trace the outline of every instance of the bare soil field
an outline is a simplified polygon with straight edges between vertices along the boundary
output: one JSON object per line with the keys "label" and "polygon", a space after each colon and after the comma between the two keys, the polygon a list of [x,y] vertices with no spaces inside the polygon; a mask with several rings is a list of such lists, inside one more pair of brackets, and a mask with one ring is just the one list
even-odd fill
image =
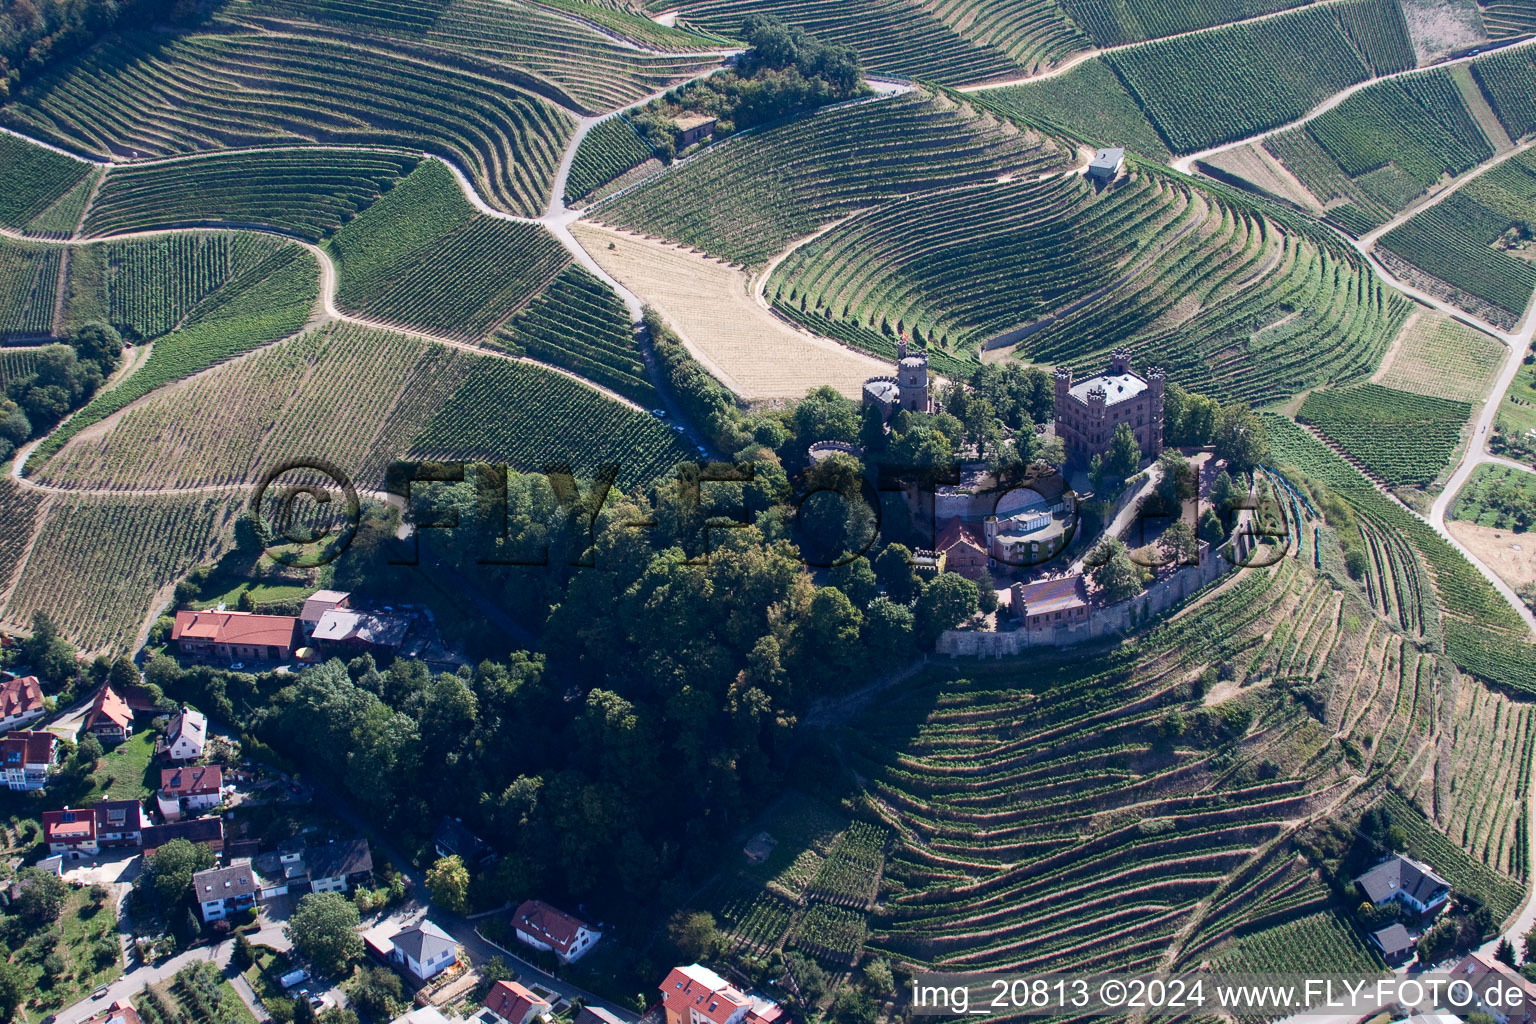
{"label": "bare soil field", "polygon": [[1487,43],[1488,37],[1477,12],[1474,0],[1403,0],[1402,8],[1420,64],[1430,63],[1451,52]]}
{"label": "bare soil field", "polygon": [[1536,533],[1516,533],[1508,529],[1481,526],[1463,521],[1447,519],[1446,526],[1449,532],[1483,562],[1495,571],[1512,589],[1536,582]]}
{"label": "bare soil field", "polygon": [[1251,143],[1215,155],[1201,162],[1249,183],[1257,189],[1296,204],[1319,216],[1325,211],[1322,202],[1307,189],[1287,168],[1261,145]]}
{"label": "bare soil field", "polygon": [[794,329],[757,304],[751,295],[748,276],[738,269],[684,248],[629,233],[580,222],[570,230],[605,271],[659,312],[684,341],[692,354],[727,386],[746,400],[797,399],[820,385],[830,385],[849,398],[858,398],[865,378],[895,373],[892,365]]}

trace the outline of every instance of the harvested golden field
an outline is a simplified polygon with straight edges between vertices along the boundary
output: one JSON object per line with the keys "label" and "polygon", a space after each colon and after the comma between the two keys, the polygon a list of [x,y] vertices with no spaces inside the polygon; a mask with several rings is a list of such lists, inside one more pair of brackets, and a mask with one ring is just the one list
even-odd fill
{"label": "harvested golden field", "polygon": [[574,224],[571,231],[604,270],[654,308],[675,329],[695,357],[739,396],[748,400],[795,399],[824,384],[856,399],[866,378],[895,372],[893,366],[821,338],[798,331],[777,318],[754,300],[747,275],[728,265],[667,243],[585,223]]}

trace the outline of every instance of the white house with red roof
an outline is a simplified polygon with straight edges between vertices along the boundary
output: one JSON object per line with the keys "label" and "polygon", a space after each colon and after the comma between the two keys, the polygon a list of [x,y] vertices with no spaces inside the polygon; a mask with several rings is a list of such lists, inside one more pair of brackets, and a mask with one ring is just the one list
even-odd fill
{"label": "white house with red roof", "polygon": [[24,676],[0,683],[0,732],[21,728],[45,714],[46,707],[39,681],[36,676]]}
{"label": "white house with red roof", "polygon": [[168,823],[178,821],[184,814],[194,814],[218,805],[223,799],[223,775],[220,766],[189,766],[161,770],[161,787],[157,793],[157,804],[162,815]]}
{"label": "white house with red roof", "polygon": [[710,969],[696,963],[691,965],[675,967],[660,986],[667,1024],[775,1024],[785,1018],[784,1010],[775,1002],[759,995],[745,993]]}
{"label": "white house with red roof", "polygon": [[77,856],[96,855],[99,851],[95,812],[91,809],[74,809],[66,807],[59,810],[43,811],[41,817],[44,840],[50,853]]}
{"label": "white house with red roof", "polygon": [[49,732],[20,730],[0,738],[0,777],[12,791],[33,791],[45,788],[48,775],[53,766],[57,747],[57,738]]}
{"label": "white house with red roof", "polygon": [[184,706],[168,724],[164,742],[166,756],[175,761],[195,760],[201,757],[206,749],[207,719],[201,712]]}
{"label": "white house with red roof", "polygon": [[538,900],[526,900],[514,911],[512,921],[517,938],[524,943],[537,949],[553,951],[562,963],[572,963],[589,951],[601,937],[601,932],[594,929],[585,922]]}
{"label": "white house with red roof", "polygon": [[496,983],[485,998],[482,1011],[475,1017],[483,1024],[525,1024],[552,1011],[552,1004],[519,982],[502,980]]}
{"label": "white house with red roof", "polygon": [[97,737],[103,743],[113,743],[125,741],[133,734],[134,714],[124,699],[111,686],[105,685],[97,694],[89,711],[83,721],[83,730]]}

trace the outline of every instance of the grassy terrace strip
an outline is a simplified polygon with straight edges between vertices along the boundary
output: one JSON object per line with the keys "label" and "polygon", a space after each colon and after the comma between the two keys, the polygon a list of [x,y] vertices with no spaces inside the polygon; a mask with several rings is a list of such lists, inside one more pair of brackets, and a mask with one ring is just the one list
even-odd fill
{"label": "grassy terrace strip", "polygon": [[255,225],[318,241],[348,222],[417,166],[418,158],[402,155],[330,150],[303,149],[219,155],[161,163],[113,168],[96,195],[83,229],[86,235],[114,234],[174,226],[224,224]]}
{"label": "grassy terrace strip", "polygon": [[439,331],[467,340],[480,340],[502,325],[570,263],[570,257],[550,233],[539,225],[502,220],[479,213],[467,202],[448,168],[429,160],[326,243],[338,271],[337,303],[346,309],[400,326]]}
{"label": "grassy terrace strip", "polygon": [[[1358,0],[1348,3],[1307,8],[1268,19],[1113,52],[1104,57],[1139,102],[1173,152],[1191,152],[1252,135],[1297,119],[1335,93],[1370,77],[1414,68],[1416,60],[1401,11],[1393,0]],[[1297,53],[1305,53],[1308,59],[1298,64]]]}
{"label": "grassy terrace strip", "polygon": [[64,247],[56,245],[35,244],[0,237],[0,337],[13,336],[31,337],[49,334],[53,331],[60,266],[64,256]]}
{"label": "grassy terrace strip", "polygon": [[905,328],[937,354],[973,361],[979,344],[992,340],[1032,362],[1100,367],[1108,351],[1124,343],[1154,351],[1171,378],[1198,390],[1259,401],[1284,396],[1324,382],[1358,379],[1369,373],[1408,314],[1409,304],[1385,288],[1353,252],[1328,233],[1281,223],[1184,181],[1139,169],[1127,181],[1098,194],[1077,175],[1038,181],[981,184],[896,202],[854,217],[783,260],[768,283],[767,294],[779,310],[794,319],[811,318],[821,333],[879,352],[869,341]]}
{"label": "grassy terrace strip", "polygon": [[463,351],[416,338],[347,324],[333,324],[225,363],[146,396],[103,431],[77,437],[37,471],[39,482],[75,489],[177,489],[246,483],[289,459],[323,455],[366,487],[380,487],[388,461],[399,457],[463,379],[476,358]]}
{"label": "grassy terrace strip", "polygon": [[1373,383],[1354,387],[1315,391],[1308,395],[1297,415],[1297,421],[1315,426],[1389,485],[1429,484],[1445,469],[1460,442],[1471,413],[1471,403],[1402,392]]}
{"label": "grassy terrace strip", "polygon": [[[955,84],[1016,76],[1026,71],[999,46],[969,39],[923,6],[902,0],[680,0],[652,0],[651,10],[678,9],[685,20],[726,36],[739,32],[747,15],[760,12],[778,16],[826,42],[848,44],[858,51],[867,70],[945,84]],[[1041,56],[1052,61],[1074,50],[1086,48],[1084,41],[1061,32],[1065,20],[1053,15],[1041,28],[1052,42]],[[947,4],[950,8],[1000,7],[996,0],[989,4]]]}
{"label": "grassy terrace strip", "polygon": [[3,614],[12,623],[29,623],[33,611],[46,610],[63,633],[85,650],[124,654],[133,648],[137,633],[158,595],[194,565],[214,554],[221,540],[230,536],[234,519],[243,506],[244,497],[223,495],[218,497],[174,496],[152,498],[62,497],[53,499],[40,533]]}
{"label": "grassy terrace strip", "polygon": [[[344,4],[321,0],[279,0],[273,3],[245,1],[223,8],[224,18],[304,35],[363,33],[384,47],[410,46],[419,55],[436,60],[444,51],[495,63],[520,84],[569,108],[592,114],[627,105],[720,63],[718,58],[685,53],[654,53],[621,42],[598,30],[524,0],[454,0],[421,5],[408,0],[363,0]],[[670,49],[695,49],[700,38],[683,33],[674,33],[688,44]]]}
{"label": "grassy terrace strip", "polygon": [[[40,218],[47,220],[49,211],[90,179],[96,171],[91,165],[48,150],[12,136],[0,133],[0,226],[16,230],[62,237],[74,232],[74,222],[61,230],[38,232],[33,224]],[[83,198],[78,207],[72,207],[76,222],[84,205]]]}
{"label": "grassy terrace strip", "polygon": [[1280,416],[1265,416],[1273,458],[1325,484],[1351,504],[1381,536],[1404,540],[1431,570],[1439,604],[1444,613],[1444,651],[1460,668],[1495,683],[1536,694],[1536,648],[1528,641],[1525,623],[1481,573],[1426,523],[1378,491],[1365,477],[1301,428]]}
{"label": "grassy terrace strip", "polygon": [[102,392],[39,445],[27,463],[27,472],[34,473],[78,431],[115,413],[151,391],[254,348],[297,333],[307,321],[317,298],[319,268],[311,254],[295,244],[285,244],[210,296],[189,313],[174,332],[156,340],[149,359],[112,389]]}
{"label": "grassy terrace strip", "polygon": [[942,97],[919,91],[892,98],[843,106],[729,142],[648,181],[599,206],[594,218],[607,224],[673,240],[743,266],[760,267],[794,240],[843,215],[902,196],[996,178],[1007,173],[1030,177],[1066,166],[1072,155],[1064,144]]}
{"label": "grassy terrace strip", "polygon": [[550,465],[568,464],[579,477],[590,477],[604,464],[618,465],[617,487],[625,489],[655,481],[693,453],[678,435],[650,415],[630,409],[572,379],[532,365],[488,356],[481,357],[411,446],[407,457],[421,459],[484,460],[526,471],[539,471]]}
{"label": "grassy terrace strip", "polygon": [[564,194],[565,201],[573,201],[583,197],[653,157],[655,152],[623,116],[615,116],[599,123],[590,130],[583,140],[574,158]]}
{"label": "grassy terrace strip", "polygon": [[649,406],[658,398],[648,376],[627,309],[611,288],[577,264],[567,268],[496,336],[496,341],[537,359],[563,367]]}
{"label": "grassy terrace strip", "polygon": [[331,143],[393,146],[430,151],[462,166],[489,202],[509,212],[531,215],[541,211],[564,145],[575,129],[570,115],[549,102],[517,87],[505,70],[461,54],[446,65],[333,39],[231,32],[175,38],[142,34],[106,41],[28,85],[0,113],[0,122],[68,148],[104,156],[164,156],[237,147]]}
{"label": "grassy terrace strip", "polygon": [[1471,63],[1472,75],[1483,90],[1500,122],[1512,138],[1519,138],[1536,130],[1536,48],[1524,46],[1488,55]]}
{"label": "grassy terrace strip", "polygon": [[1342,104],[1301,127],[1267,139],[1264,144],[1323,204],[1344,198],[1374,226],[1386,221],[1447,175],[1457,175],[1492,157],[1493,150],[1466,106],[1457,87],[1445,71],[1436,71],[1378,83],[1347,98]]}
{"label": "grassy terrace strip", "polygon": [[1493,306],[1490,318],[1501,326],[1512,328],[1527,306],[1536,287],[1536,264],[1494,247],[1501,237],[1514,226],[1536,222],[1536,154],[1526,151],[1462,186],[1459,190],[1381,237],[1378,245],[1453,288],[1452,298],[1460,299],[1462,292]]}
{"label": "grassy terrace strip", "polygon": [[967,99],[975,105],[1101,145],[1124,146],[1135,152],[1164,161],[1171,157],[1170,151],[1136,101],[1110,67],[1101,58],[1086,61],[1062,75],[1044,81],[970,94]]}

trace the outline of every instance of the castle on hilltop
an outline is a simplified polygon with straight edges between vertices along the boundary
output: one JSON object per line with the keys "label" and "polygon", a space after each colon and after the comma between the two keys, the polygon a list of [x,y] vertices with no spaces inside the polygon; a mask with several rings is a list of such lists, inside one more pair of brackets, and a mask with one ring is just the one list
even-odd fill
{"label": "castle on hilltop", "polygon": [[1074,383],[1071,369],[1059,368],[1055,375],[1055,432],[1062,439],[1069,463],[1087,464],[1093,456],[1108,453],[1117,426],[1123,422],[1130,427],[1144,455],[1155,459],[1163,449],[1165,378],[1162,369],[1153,367],[1143,376],[1132,371],[1130,350],[1122,348],[1114,351],[1106,373]]}
{"label": "castle on hilltop", "polygon": [[867,379],[862,388],[862,407],[875,406],[880,409],[882,421],[888,422],[897,409],[929,413],[935,409],[929,382],[929,361],[927,353],[921,350],[911,350],[904,332],[897,342],[897,374],[893,376],[880,376]]}

